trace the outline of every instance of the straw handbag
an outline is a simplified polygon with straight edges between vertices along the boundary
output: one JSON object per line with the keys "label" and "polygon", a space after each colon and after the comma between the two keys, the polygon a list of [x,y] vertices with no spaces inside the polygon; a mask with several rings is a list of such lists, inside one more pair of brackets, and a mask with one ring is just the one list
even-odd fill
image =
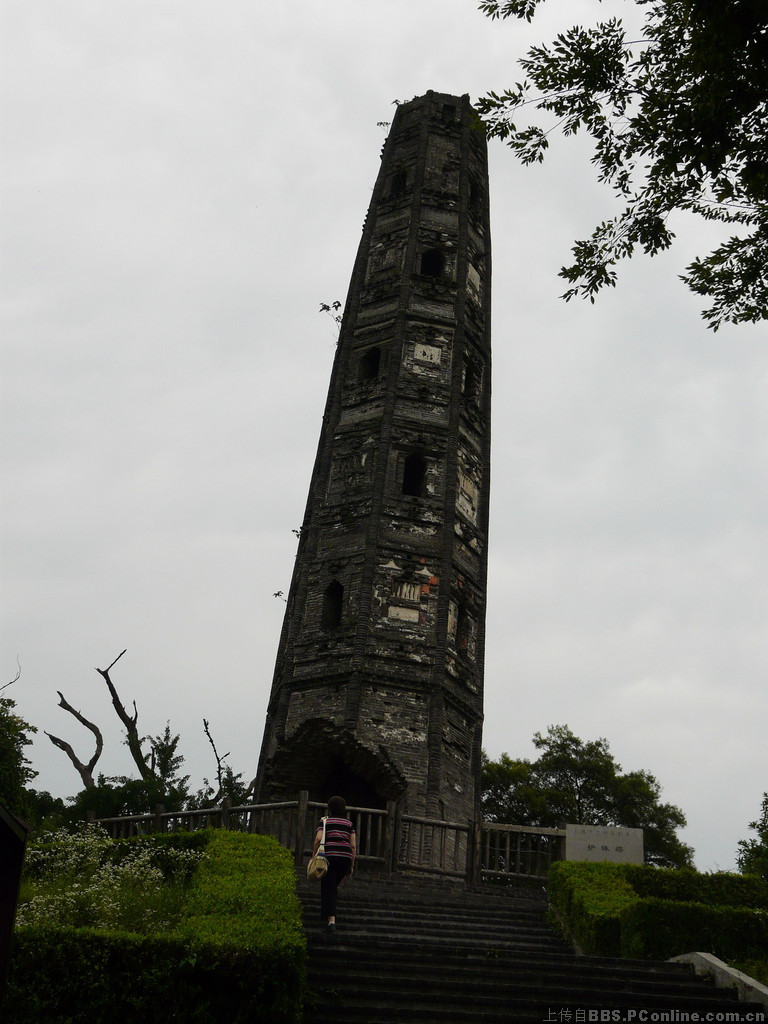
{"label": "straw handbag", "polygon": [[320,844],[317,851],[311,858],[307,866],[307,878],[310,880],[320,880],[327,873],[329,865],[325,853],[326,823],[326,817],[322,817],[323,830]]}

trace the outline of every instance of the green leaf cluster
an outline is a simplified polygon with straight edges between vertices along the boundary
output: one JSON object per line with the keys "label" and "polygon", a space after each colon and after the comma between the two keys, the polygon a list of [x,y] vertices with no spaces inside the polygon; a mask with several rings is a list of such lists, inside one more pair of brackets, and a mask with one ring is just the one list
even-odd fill
{"label": "green leaf cluster", "polygon": [[[591,28],[576,26],[558,35],[550,45],[533,47],[519,63],[526,78],[503,93],[489,92],[476,103],[489,136],[501,138],[525,164],[542,160],[553,132],[572,135],[585,130],[594,142],[593,160],[599,181],[610,188],[622,208],[619,213],[597,225],[590,237],[574,243],[573,262],[559,273],[570,285],[563,297],[584,296],[593,301],[600,288],[616,285],[616,264],[639,249],[651,256],[672,245],[671,214],[687,210],[707,220],[737,226],[737,233],[689,265],[683,279],[693,291],[711,302],[702,315],[714,331],[724,322],[755,322],[768,318],[768,40],[768,6],[761,0],[635,0],[644,10],[644,26],[640,40],[629,40],[622,19],[613,16]],[[479,8],[492,19],[515,17],[531,20],[541,0],[483,0]],[[545,115],[545,125],[527,122],[534,111]]]}
{"label": "green leaf cluster", "polygon": [[25,754],[25,748],[32,743],[32,736],[38,730],[15,713],[16,703],[8,697],[0,697],[0,803],[12,812],[21,817],[26,817],[29,811],[28,784],[39,774],[31,768],[31,763]]}
{"label": "green leaf cluster", "polygon": [[749,828],[757,833],[757,837],[738,841],[738,849],[737,862],[741,872],[758,875],[768,884],[768,791],[763,794],[760,818],[749,824]]}
{"label": "green leaf cluster", "polygon": [[768,909],[768,886],[756,876],[747,876],[729,872],[701,873],[691,869],[651,871],[641,865],[624,865],[622,869],[624,876],[638,897],[652,897],[680,902],[699,902],[711,905],[722,905],[755,909]]}
{"label": "green leaf cluster", "polygon": [[235,933],[239,936],[238,942],[250,949],[282,947],[303,949],[304,943],[301,921],[301,907],[295,889],[295,874],[290,853],[272,837],[258,836],[227,830],[217,830],[207,848],[207,856],[196,873],[187,905],[187,915],[179,930],[193,941],[231,943]]}

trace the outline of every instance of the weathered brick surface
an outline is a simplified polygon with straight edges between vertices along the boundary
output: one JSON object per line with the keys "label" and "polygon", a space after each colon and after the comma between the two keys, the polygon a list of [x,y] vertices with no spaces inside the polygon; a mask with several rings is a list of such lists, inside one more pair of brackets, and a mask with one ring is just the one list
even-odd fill
{"label": "weathered brick surface", "polygon": [[[383,156],[350,284],[278,654],[259,769],[262,796],[284,790],[306,758],[297,745],[323,746],[322,765],[305,784],[314,799],[327,798],[326,788],[343,786],[348,797],[400,798],[404,810],[461,821],[476,816],[481,738],[488,509],[490,394],[490,245],[485,141],[475,128],[468,99],[432,93],[398,107]],[[334,729],[344,731],[344,743],[334,741]]]}

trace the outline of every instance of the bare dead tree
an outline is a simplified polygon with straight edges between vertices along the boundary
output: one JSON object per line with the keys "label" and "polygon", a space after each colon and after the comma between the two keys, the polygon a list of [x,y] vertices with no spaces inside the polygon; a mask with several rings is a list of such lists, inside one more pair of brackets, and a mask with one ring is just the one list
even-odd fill
{"label": "bare dead tree", "polygon": [[[95,669],[106,682],[116,712],[126,730],[128,747],[142,778],[146,781],[153,779],[154,774],[143,753],[137,726],[138,713],[135,701],[133,703],[133,715],[127,712],[110,677],[109,673],[119,659],[127,652],[125,648],[106,669]],[[49,733],[45,733],[55,746],[65,752],[80,775],[85,788],[93,788],[95,784],[93,776],[93,771],[101,755],[103,748],[103,737],[98,727],[70,705],[61,692],[57,690],[60,700],[59,705],[85,727],[92,732],[96,740],[96,748],[93,756],[87,764],[80,760],[69,743]]]}
{"label": "bare dead tree", "polygon": [[[68,703],[61,692],[57,690],[60,701],[60,706],[70,713],[87,728],[93,732],[96,739],[96,748],[91,760],[86,764],[79,760],[70,744],[49,733],[45,733],[51,740],[53,744],[66,753],[79,773],[86,789],[94,787],[93,770],[103,750],[103,738],[98,728]],[[22,670],[17,657],[18,670],[14,678],[0,688],[0,692],[17,681],[21,677]]]}
{"label": "bare dead tree", "polygon": [[154,778],[154,774],[146,759],[141,747],[141,740],[137,727],[138,713],[135,701],[133,703],[133,715],[129,715],[121,701],[116,689],[110,678],[109,673],[118,660],[125,654],[127,650],[123,650],[106,669],[96,669],[106,682],[116,712],[126,730],[127,742],[128,747],[141,776],[146,782]]}
{"label": "bare dead tree", "polygon": [[80,761],[69,743],[50,733],[45,733],[56,747],[65,752],[80,775],[85,788],[89,789],[95,786],[93,771],[101,755],[103,748],[103,737],[98,727],[87,719],[77,710],[70,705],[61,692],[57,691],[60,699],[59,706],[69,713],[94,734],[96,742],[94,754],[87,764]]}

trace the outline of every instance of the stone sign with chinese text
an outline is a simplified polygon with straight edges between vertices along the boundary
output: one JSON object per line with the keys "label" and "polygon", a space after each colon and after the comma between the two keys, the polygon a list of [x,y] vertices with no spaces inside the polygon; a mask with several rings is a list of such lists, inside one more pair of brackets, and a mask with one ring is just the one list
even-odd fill
{"label": "stone sign with chinese text", "polygon": [[578,825],[566,824],[566,860],[595,861],[642,864],[644,860],[643,843],[643,830],[635,828]]}

